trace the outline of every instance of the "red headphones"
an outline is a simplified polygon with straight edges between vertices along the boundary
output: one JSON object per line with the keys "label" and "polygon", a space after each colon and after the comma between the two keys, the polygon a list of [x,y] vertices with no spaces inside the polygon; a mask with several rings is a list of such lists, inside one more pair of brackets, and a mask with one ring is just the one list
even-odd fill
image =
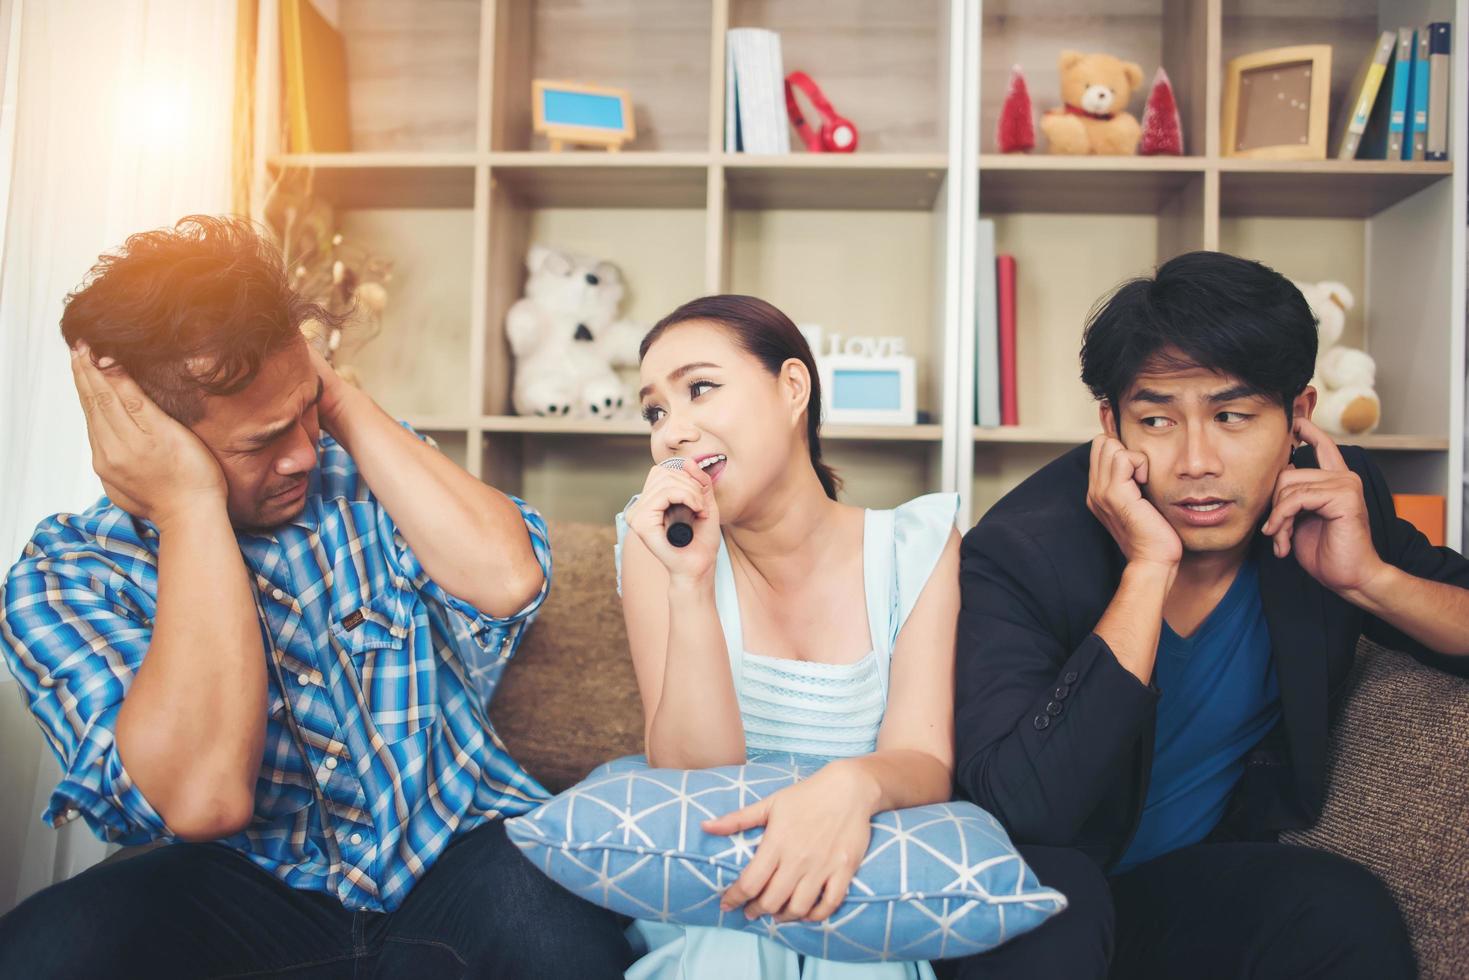
{"label": "red headphones", "polygon": [[[851,152],[856,149],[858,141],[858,130],[852,122],[838,115],[814,81],[804,72],[794,71],[785,80],[785,92],[788,114],[793,125],[808,149],[813,152]],[[798,106],[793,86],[801,89],[824,120],[819,133],[813,133]]]}

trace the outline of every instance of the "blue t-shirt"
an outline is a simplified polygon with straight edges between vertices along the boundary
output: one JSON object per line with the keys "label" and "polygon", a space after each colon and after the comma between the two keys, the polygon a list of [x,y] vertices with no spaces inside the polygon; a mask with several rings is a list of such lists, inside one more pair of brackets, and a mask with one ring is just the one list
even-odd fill
{"label": "blue t-shirt", "polygon": [[1271,644],[1259,590],[1258,569],[1253,561],[1245,561],[1224,597],[1191,637],[1184,639],[1163,623],[1156,660],[1153,683],[1160,690],[1151,777],[1143,814],[1135,836],[1113,873],[1122,873],[1154,858],[1205,839],[1216,826],[1243,771],[1245,755],[1270,731],[1280,717],[1279,692]]}

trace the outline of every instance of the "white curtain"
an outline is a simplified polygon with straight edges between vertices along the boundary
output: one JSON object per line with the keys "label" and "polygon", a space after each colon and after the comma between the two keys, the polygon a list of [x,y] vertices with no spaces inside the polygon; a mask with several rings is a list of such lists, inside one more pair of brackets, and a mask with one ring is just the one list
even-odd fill
{"label": "white curtain", "polygon": [[[13,562],[38,521],[52,512],[82,510],[100,494],[58,324],[65,295],[77,287],[100,253],[117,248],[130,233],[170,225],[187,213],[223,213],[229,209],[236,0],[7,0],[2,8],[20,4],[18,62],[3,102],[14,107],[14,145],[0,145],[0,179],[8,172],[0,260],[0,568]],[[24,827],[0,826],[0,849],[21,848],[15,900],[93,864],[105,851],[79,820],[57,834],[37,819],[58,776],[49,752],[33,723],[29,745],[5,744],[6,772],[13,773],[33,756],[31,785],[0,787],[30,799]],[[18,712],[21,699],[7,672],[0,672],[0,712]],[[0,880],[0,911],[11,905],[6,882]]]}

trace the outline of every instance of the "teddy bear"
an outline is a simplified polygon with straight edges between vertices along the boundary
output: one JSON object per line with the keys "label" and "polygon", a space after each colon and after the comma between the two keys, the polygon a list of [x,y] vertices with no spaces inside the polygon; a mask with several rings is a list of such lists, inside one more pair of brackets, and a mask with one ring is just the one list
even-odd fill
{"label": "teddy bear", "polygon": [[516,359],[511,401],[517,414],[528,416],[616,419],[629,417],[633,399],[615,368],[636,366],[643,328],[618,316],[625,288],[617,265],[554,248],[534,244],[528,251],[526,293],[507,310],[505,325],[508,342]]}
{"label": "teddy bear", "polygon": [[1046,112],[1041,119],[1041,128],[1048,138],[1050,153],[1076,155],[1135,155],[1141,133],[1139,121],[1125,109],[1142,82],[1141,66],[1104,53],[1086,54],[1066,49],[1059,57],[1060,88],[1063,106]]}
{"label": "teddy bear", "polygon": [[1310,383],[1318,391],[1318,403],[1312,419],[1326,431],[1340,435],[1358,435],[1371,432],[1380,422],[1380,401],[1375,391],[1375,362],[1366,352],[1355,348],[1336,346],[1344,331],[1346,312],[1354,307],[1354,296],[1341,282],[1323,281],[1316,283],[1293,282],[1305,298],[1317,320],[1318,346],[1315,373]]}

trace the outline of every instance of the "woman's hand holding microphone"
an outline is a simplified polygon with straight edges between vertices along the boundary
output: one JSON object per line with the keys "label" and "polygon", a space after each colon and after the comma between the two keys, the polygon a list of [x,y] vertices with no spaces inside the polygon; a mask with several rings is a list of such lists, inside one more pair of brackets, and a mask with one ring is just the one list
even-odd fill
{"label": "woman's hand holding microphone", "polygon": [[[690,460],[684,459],[678,468],[668,467],[675,460],[667,460],[651,469],[641,494],[625,516],[628,525],[648,549],[668,570],[671,585],[694,585],[712,579],[720,541],[720,522],[712,481],[708,475]],[[676,524],[686,524],[692,532],[691,538],[683,534]],[[672,542],[686,539],[688,544],[678,546]]]}

